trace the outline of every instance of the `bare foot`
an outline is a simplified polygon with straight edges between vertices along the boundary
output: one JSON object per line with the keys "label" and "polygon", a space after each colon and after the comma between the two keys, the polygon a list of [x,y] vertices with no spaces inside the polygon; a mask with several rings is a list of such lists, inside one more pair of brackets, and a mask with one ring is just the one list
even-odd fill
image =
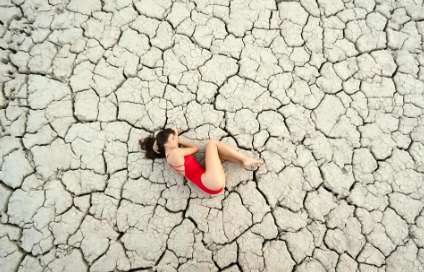
{"label": "bare foot", "polygon": [[255,166],[259,166],[264,163],[263,162],[263,161],[253,159],[253,158],[248,157],[247,156],[245,160],[243,160],[242,167],[245,169],[249,167]]}

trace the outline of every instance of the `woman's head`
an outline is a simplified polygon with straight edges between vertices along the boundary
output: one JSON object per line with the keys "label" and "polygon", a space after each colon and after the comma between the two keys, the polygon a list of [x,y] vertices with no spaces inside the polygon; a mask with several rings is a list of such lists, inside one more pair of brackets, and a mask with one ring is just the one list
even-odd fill
{"label": "woman's head", "polygon": [[[164,158],[165,156],[165,143],[167,146],[169,145],[173,147],[175,144],[175,131],[172,129],[168,128],[161,131],[154,138],[153,134],[143,139],[140,139],[139,142],[141,149],[145,151],[145,158],[148,159]],[[158,148],[158,154],[153,148],[153,147],[155,140]]]}

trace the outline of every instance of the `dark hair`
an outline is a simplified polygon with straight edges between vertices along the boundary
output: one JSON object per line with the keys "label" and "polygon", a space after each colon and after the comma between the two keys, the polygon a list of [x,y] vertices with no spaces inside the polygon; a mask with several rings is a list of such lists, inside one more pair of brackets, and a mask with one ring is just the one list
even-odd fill
{"label": "dark hair", "polygon": [[[175,131],[171,128],[167,128],[159,132],[155,138],[152,134],[143,139],[140,139],[139,142],[141,149],[145,151],[145,158],[148,159],[165,158],[165,149],[164,145],[167,141],[170,134],[171,134],[175,135]],[[155,140],[157,140],[158,151],[161,153],[157,154],[153,149],[153,145]]]}

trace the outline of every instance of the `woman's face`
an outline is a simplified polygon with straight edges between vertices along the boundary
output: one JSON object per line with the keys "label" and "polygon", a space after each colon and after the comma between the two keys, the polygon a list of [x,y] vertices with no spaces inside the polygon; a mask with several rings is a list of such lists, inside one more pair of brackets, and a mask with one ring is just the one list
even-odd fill
{"label": "woman's face", "polygon": [[171,134],[170,134],[166,143],[166,146],[169,147],[178,147],[178,136]]}

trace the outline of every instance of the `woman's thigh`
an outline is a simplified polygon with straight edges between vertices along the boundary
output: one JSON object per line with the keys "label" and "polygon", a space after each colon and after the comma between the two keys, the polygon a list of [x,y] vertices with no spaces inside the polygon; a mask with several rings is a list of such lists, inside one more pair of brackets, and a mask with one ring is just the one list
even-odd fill
{"label": "woman's thigh", "polygon": [[201,175],[202,182],[204,186],[211,190],[218,190],[225,186],[225,174],[219,155],[218,156],[217,140],[212,139],[208,141],[205,150],[205,173]]}

